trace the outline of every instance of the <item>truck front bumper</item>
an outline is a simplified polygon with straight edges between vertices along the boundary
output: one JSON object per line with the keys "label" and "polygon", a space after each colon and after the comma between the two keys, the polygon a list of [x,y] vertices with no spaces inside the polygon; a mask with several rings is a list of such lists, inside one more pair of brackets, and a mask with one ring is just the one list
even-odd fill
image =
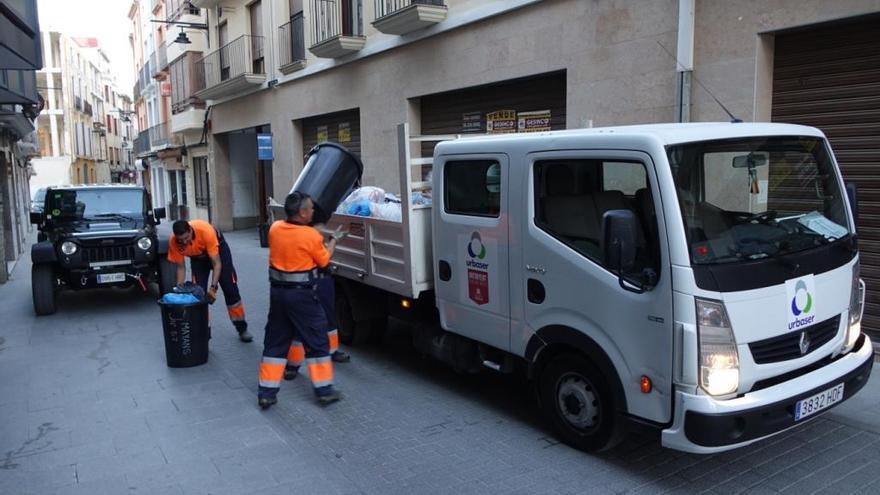
{"label": "truck front bumper", "polygon": [[[738,448],[771,436],[810,420],[837,406],[859,391],[867,382],[873,366],[873,347],[869,338],[863,334],[854,350],[826,366],[774,386],[748,393],[735,399],[718,400],[706,395],[695,395],[678,391],[675,395],[675,412],[672,426],[662,431],[662,446],[693,453],[711,453]],[[794,418],[794,408],[798,401],[819,393],[840,383],[844,384],[844,399],[817,414],[796,422]]]}

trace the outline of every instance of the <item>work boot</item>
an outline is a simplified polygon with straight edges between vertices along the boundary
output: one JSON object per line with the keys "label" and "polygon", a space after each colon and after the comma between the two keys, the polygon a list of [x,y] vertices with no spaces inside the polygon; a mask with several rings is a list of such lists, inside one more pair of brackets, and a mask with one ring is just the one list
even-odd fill
{"label": "work boot", "polygon": [[341,394],[334,389],[328,393],[321,395],[317,396],[318,403],[322,406],[326,406],[335,402],[341,400]]}
{"label": "work boot", "polygon": [[298,367],[286,366],[283,377],[285,381],[290,381],[295,379],[298,375]]}
{"label": "work boot", "polygon": [[338,363],[345,363],[350,362],[351,358],[349,354],[343,351],[337,349],[331,356],[331,361]]}
{"label": "work boot", "polygon": [[246,329],[242,331],[237,332],[239,333],[239,338],[241,342],[248,343],[253,341],[253,336]]}
{"label": "work boot", "polygon": [[277,403],[277,397],[258,397],[258,404],[260,408],[265,410],[269,408],[273,405]]}

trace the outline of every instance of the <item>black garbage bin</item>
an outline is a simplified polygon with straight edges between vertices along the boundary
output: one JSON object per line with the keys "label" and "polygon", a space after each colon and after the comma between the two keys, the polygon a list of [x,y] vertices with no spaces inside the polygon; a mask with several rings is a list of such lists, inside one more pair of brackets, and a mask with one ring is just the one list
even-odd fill
{"label": "black garbage bin", "polygon": [[314,205],[314,223],[325,223],[340,204],[361,179],[364,167],[360,159],[353,153],[341,145],[331,142],[325,142],[317,145],[309,153],[307,163],[298,178],[292,190],[307,194],[312,198]]}
{"label": "black garbage bin", "polygon": [[159,301],[159,305],[161,309],[167,366],[173,368],[192,367],[206,363],[208,359],[208,342],[210,337],[208,304],[204,301],[190,304],[170,304]]}

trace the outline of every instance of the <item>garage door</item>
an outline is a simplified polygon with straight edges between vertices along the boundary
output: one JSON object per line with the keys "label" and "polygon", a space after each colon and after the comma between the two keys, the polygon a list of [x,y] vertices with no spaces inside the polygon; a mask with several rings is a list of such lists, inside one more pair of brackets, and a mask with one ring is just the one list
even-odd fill
{"label": "garage door", "polygon": [[814,126],[822,129],[829,138],[846,180],[855,182],[858,186],[860,203],[858,229],[863,277],[868,287],[864,326],[875,336],[880,335],[880,33],[880,17],[873,16],[847,22],[821,26],[776,36],[775,51],[772,120]]}
{"label": "garage door", "polygon": [[345,111],[303,119],[302,123],[303,135],[304,155],[317,144],[324,141],[333,141],[341,144],[360,157],[361,151],[360,124],[359,108]]}
{"label": "garage door", "polygon": [[[483,133],[491,126],[494,131],[507,130],[510,125],[514,131],[525,130],[539,130],[545,124],[551,130],[566,129],[566,72],[553,73],[427,96],[421,97],[421,120],[422,134],[429,135]],[[423,143],[423,156],[433,155],[433,143]]]}

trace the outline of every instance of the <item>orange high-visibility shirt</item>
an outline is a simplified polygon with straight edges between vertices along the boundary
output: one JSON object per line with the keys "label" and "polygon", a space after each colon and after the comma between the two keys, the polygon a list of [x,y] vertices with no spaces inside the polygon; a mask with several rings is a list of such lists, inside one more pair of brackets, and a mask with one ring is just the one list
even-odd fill
{"label": "orange high-visibility shirt", "polygon": [[191,243],[185,247],[178,244],[175,235],[170,236],[167,259],[171,262],[179,264],[184,262],[184,257],[215,256],[219,256],[219,242],[216,230],[210,223],[202,220],[192,220],[189,223],[193,231],[193,239]]}
{"label": "orange high-visibility shirt", "polygon": [[269,263],[272,268],[285,272],[301,272],[311,270],[317,267],[324,267],[329,263],[330,255],[323,243],[323,236],[313,227],[289,223],[285,221],[276,221],[271,226],[268,233],[269,245]]}

